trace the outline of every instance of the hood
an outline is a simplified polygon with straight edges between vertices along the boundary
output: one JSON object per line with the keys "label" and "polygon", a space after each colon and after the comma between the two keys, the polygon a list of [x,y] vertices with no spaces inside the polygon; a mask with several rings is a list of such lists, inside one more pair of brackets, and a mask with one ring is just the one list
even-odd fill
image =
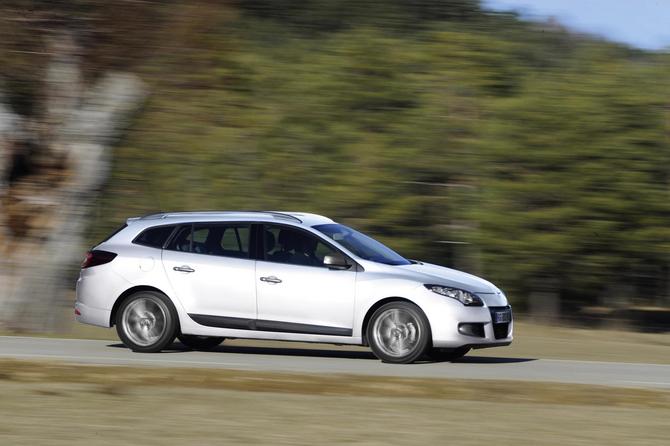
{"label": "hood", "polygon": [[460,271],[428,263],[417,263],[415,264],[396,266],[393,268],[400,268],[409,273],[417,279],[425,284],[432,284],[449,286],[471,292],[483,294],[492,294],[500,291],[495,285],[479,277]]}

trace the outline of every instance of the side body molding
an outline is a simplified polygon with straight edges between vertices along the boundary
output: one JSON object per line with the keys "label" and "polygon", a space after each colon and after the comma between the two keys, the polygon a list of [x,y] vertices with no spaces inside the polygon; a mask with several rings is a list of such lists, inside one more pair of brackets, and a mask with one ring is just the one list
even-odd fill
{"label": "side body molding", "polygon": [[326,326],[266,320],[241,318],[198,314],[189,314],[188,315],[192,320],[201,325],[220,328],[257,331],[276,332],[308,334],[338,336],[352,336],[352,330],[348,328]]}

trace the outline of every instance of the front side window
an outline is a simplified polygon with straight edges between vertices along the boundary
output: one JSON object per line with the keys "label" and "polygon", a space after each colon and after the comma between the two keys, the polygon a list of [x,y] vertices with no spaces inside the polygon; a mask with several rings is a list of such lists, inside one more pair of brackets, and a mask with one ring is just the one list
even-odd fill
{"label": "front side window", "polygon": [[408,265],[412,263],[394,251],[381,243],[368,236],[346,226],[339,224],[325,224],[312,227],[339,243],[353,253],[366,260],[391,265]]}
{"label": "front side window", "polygon": [[179,230],[168,248],[172,250],[228,257],[249,258],[250,224],[221,224],[213,223],[211,224],[197,224],[193,226],[185,226]]}
{"label": "front side window", "polygon": [[285,226],[277,225],[263,225],[264,238],[264,260],[281,263],[308,266],[323,266],[323,260],[326,255],[332,255],[338,253],[335,249],[319,240],[318,238],[303,231]]}

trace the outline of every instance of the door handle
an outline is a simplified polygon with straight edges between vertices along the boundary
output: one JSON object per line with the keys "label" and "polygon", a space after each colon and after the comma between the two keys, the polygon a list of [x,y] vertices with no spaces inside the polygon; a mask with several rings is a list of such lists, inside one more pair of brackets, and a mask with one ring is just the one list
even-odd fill
{"label": "door handle", "polygon": [[181,266],[177,266],[173,267],[174,272],[175,271],[182,272],[191,273],[195,271],[194,269],[187,265],[183,265]]}
{"label": "door handle", "polygon": [[282,280],[274,276],[268,276],[266,277],[260,277],[260,279],[261,281],[275,284],[283,282],[282,281]]}

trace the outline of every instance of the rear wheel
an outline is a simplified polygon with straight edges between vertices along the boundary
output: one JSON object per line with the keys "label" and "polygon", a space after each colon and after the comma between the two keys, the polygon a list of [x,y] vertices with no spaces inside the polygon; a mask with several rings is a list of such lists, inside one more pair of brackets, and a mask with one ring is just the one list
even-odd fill
{"label": "rear wheel", "polygon": [[130,296],[122,303],[117,313],[116,322],[116,328],[119,337],[126,346],[134,351],[148,353],[159,352],[174,341],[177,330],[177,318],[176,311],[170,300],[163,294],[152,291],[141,291]]}
{"label": "rear wheel", "polygon": [[432,348],[427,351],[427,354],[429,358],[435,361],[453,361],[461,358],[467,354],[471,349],[468,347],[461,347],[459,348],[450,349],[446,348]]}
{"label": "rear wheel", "polygon": [[179,341],[184,345],[189,348],[195,350],[210,350],[214,348],[223,342],[224,338],[222,337],[213,337],[193,335],[185,335],[183,334],[178,336]]}
{"label": "rear wheel", "polygon": [[428,345],[430,337],[430,329],[428,320],[420,309],[415,305],[408,302],[399,301],[387,303],[375,311],[369,323],[367,331],[367,339],[374,354],[384,362],[393,363],[410,363],[422,356]]}

